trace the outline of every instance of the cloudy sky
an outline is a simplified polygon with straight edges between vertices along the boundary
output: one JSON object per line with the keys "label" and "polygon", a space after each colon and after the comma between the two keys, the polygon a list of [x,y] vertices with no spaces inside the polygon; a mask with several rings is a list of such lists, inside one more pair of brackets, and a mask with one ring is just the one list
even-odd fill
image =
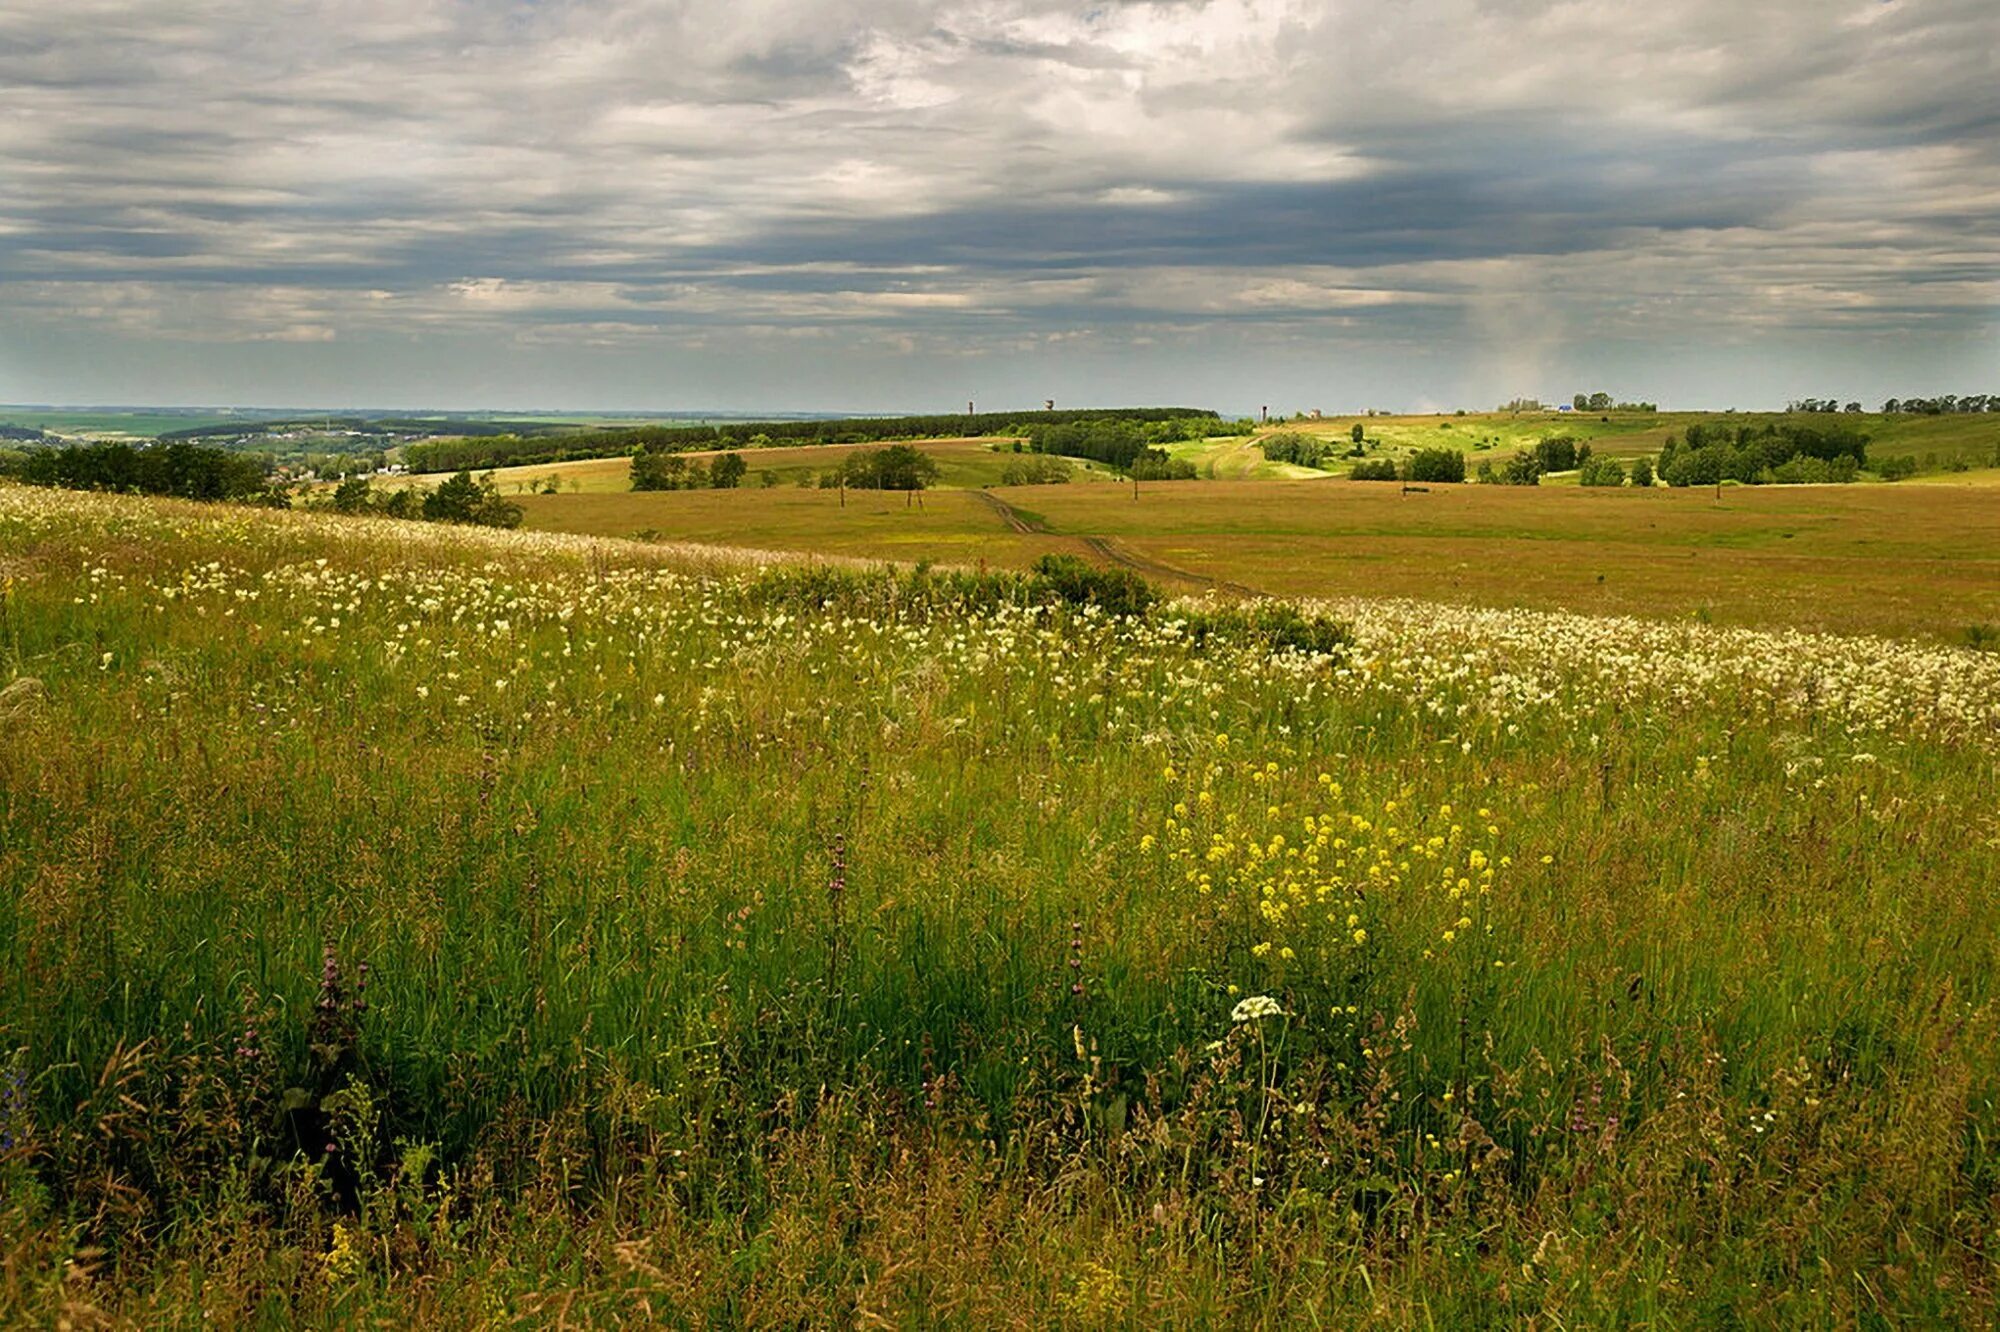
{"label": "cloudy sky", "polygon": [[1686,406],[1772,406],[1790,397],[2000,391],[2000,7],[1991,0],[1396,0],[1186,0],[1180,4],[1027,0],[7,0],[0,7],[0,402],[875,410],[1167,401],[1246,409],[1474,406],[1594,388]]}

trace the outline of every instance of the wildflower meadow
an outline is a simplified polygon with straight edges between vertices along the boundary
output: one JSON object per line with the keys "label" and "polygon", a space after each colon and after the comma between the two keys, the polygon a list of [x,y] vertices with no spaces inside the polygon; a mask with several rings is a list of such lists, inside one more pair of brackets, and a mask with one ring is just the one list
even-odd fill
{"label": "wildflower meadow", "polygon": [[1235,605],[991,574],[0,487],[0,1322],[67,1326],[508,1325],[1402,1326],[1992,1323],[1999,1269],[2000,654],[1904,641],[1397,600]]}

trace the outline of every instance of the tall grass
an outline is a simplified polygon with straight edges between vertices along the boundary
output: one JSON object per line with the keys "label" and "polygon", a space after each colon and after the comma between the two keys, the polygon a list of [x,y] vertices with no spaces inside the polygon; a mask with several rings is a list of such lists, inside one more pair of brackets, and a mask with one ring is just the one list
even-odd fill
{"label": "tall grass", "polygon": [[[37,679],[0,710],[0,1046],[6,1049],[0,1313],[11,1319],[532,1321],[1245,1323],[1990,1320],[1995,1232],[1995,744],[1939,686],[1881,707],[1770,684],[1775,660],[1702,677],[1701,692],[1610,688],[1603,660],[1555,668],[1490,625],[1464,629],[1496,654],[1461,670],[1392,615],[1331,656],[1274,649],[1242,619],[1157,608],[1143,621],[1035,604],[1002,580],[737,572],[688,552],[0,490],[0,680]],[[1831,646],[1897,666],[1893,644]]]}

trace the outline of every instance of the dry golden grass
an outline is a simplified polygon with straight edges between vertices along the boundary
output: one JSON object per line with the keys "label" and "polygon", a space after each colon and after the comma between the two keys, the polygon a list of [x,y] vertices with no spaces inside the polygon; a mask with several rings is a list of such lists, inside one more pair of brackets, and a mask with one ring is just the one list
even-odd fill
{"label": "dry golden grass", "polygon": [[1989,488],[1976,486],[1731,487],[1715,491],[1439,486],[1411,495],[1390,484],[1204,481],[1142,485],[1136,502],[1128,486],[1002,488],[991,494],[1046,531],[1021,533],[987,501],[969,493],[931,492],[916,506],[906,496],[849,491],[844,509],[834,492],[795,490],[524,496],[530,527],[617,537],[650,531],[664,538],[897,560],[1022,567],[1050,551],[1129,557],[1158,577],[1164,568],[1183,571],[1188,588],[1214,581],[1292,596],[1381,595],[1430,597],[1471,604],[1672,616],[1702,614],[1722,623],[1789,626],[1919,637],[1954,637],[1966,624],[2000,620],[2000,537]]}

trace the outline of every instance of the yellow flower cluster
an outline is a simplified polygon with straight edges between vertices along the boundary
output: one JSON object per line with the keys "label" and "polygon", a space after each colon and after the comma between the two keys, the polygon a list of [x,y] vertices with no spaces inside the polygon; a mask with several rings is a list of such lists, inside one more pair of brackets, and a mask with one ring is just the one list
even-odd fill
{"label": "yellow flower cluster", "polygon": [[1318,773],[1316,787],[1306,787],[1277,764],[1234,761],[1220,736],[1213,750],[1184,769],[1170,764],[1161,772],[1173,801],[1158,833],[1141,836],[1140,851],[1162,856],[1167,879],[1220,923],[1245,931],[1252,954],[1280,972],[1292,964],[1324,965],[1351,961],[1386,929],[1433,958],[1487,931],[1485,908],[1498,874],[1512,863],[1494,850],[1502,831],[1487,808],[1467,819],[1450,804],[1419,808],[1404,795],[1375,802],[1358,799],[1329,773]]}

